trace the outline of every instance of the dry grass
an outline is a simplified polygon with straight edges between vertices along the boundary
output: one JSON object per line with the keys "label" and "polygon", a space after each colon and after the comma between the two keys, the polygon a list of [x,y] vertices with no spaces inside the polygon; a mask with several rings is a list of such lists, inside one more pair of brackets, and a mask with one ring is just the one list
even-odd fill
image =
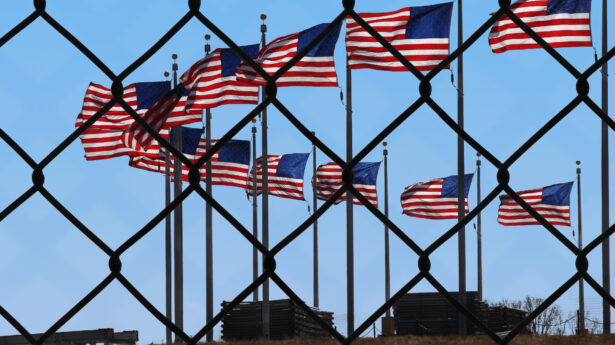
{"label": "dry grass", "polygon": [[[491,345],[495,344],[491,339],[485,336],[469,336],[465,337],[453,336],[395,336],[397,337],[371,338],[362,338],[357,340],[352,344],[361,345]],[[615,345],[615,335],[562,336],[543,336],[519,335],[509,344],[514,345]],[[259,340],[228,342],[220,342],[215,344],[224,345],[339,345],[338,342],[332,339],[288,339],[290,340],[270,341]]]}

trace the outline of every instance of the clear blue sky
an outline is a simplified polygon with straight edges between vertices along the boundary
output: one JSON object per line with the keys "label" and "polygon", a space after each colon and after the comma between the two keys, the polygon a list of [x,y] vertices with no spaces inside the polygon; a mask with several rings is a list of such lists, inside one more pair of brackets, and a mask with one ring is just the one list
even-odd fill
{"label": "clear blue sky", "polygon": [[[0,303],[31,332],[44,331],[108,275],[108,258],[37,193],[0,223]],[[0,126],[38,162],[74,130],[74,123],[89,81],[111,85],[103,73],[40,18],[0,49],[0,103],[2,107]],[[502,162],[576,95],[575,79],[542,50],[491,53],[485,34],[465,55],[466,130]],[[118,247],[164,207],[163,176],[127,167],[127,157],[86,163],[80,141],[76,141],[45,169],[46,188],[113,249]],[[546,297],[573,274],[575,257],[546,230],[537,226],[503,228],[497,222],[497,200],[483,212],[484,293],[486,300],[515,299],[528,295]],[[47,10],[117,74],[142,54],[187,11],[186,1],[106,1],[48,1]],[[585,105],[579,106],[511,167],[511,184],[517,191],[575,179],[575,160],[583,161],[583,224],[585,244],[600,233],[600,120]],[[390,156],[390,218],[421,246],[426,247],[454,225],[454,221],[423,220],[402,215],[399,196],[405,186],[428,179],[456,174],[456,136],[433,112],[424,106],[388,137]],[[203,1],[202,12],[239,44],[253,44],[259,41],[260,13],[267,13],[268,40],[332,20],[342,9],[341,1],[223,1]],[[357,70],[353,75],[354,141],[355,153],[419,97],[417,80],[409,73]],[[164,337],[164,327],[115,281],[60,330],[74,330],[110,327],[120,330],[139,329],[141,343],[160,342]],[[384,302],[383,225],[363,207],[355,207],[356,325]],[[337,328],[346,330],[345,206],[334,206],[320,219],[321,309],[335,312]],[[342,157],[345,153],[345,111],[339,100],[339,88],[280,88],[278,98],[309,128]],[[185,271],[185,331],[193,335],[205,324],[204,200],[193,194],[184,205]],[[219,311],[221,301],[233,299],[251,280],[251,246],[221,216],[214,214],[214,311]],[[159,310],[164,311],[164,227],[162,223],[122,256],[124,274]],[[180,73],[203,56],[204,35],[210,31],[193,19],[164,47],[126,79],[125,83],[161,80],[171,66],[171,53],[179,54]],[[307,303],[312,304],[312,234],[309,230],[279,254],[277,272]],[[31,169],[6,145],[1,143],[0,210],[31,186]],[[275,244],[308,217],[307,203],[270,197],[270,242]],[[276,109],[269,110],[269,153],[309,152],[311,145]],[[457,290],[457,240],[455,236],[432,255],[432,273],[448,290]],[[391,242],[392,291],[396,291],[418,272],[416,255],[394,236]],[[252,223],[251,207],[242,189],[215,185],[215,198],[249,229]],[[466,1],[464,24],[465,38],[478,28],[497,7],[497,1]],[[220,137],[253,106],[231,105],[213,109],[212,136]],[[433,98],[455,119],[457,94],[445,70],[433,80]],[[33,11],[31,1],[6,3],[0,13],[0,34],[4,34]],[[394,11],[403,7],[437,3],[432,0],[405,1],[391,0],[384,2],[357,1],[357,11]],[[476,290],[476,234],[471,225],[467,231],[468,290]],[[580,71],[594,63],[592,48],[558,49]],[[497,186],[496,169],[483,159],[483,196]],[[345,87],[345,56],[342,31],[335,54],[340,86]],[[600,1],[593,1],[593,39],[600,52]],[[599,295],[587,288],[587,309],[595,316],[602,315]],[[570,312],[576,308],[576,286],[556,302]],[[601,282],[600,250],[591,253],[589,273]],[[590,80],[592,99],[600,103],[600,78],[597,72]],[[475,170],[475,151],[466,145],[466,172]],[[0,335],[17,333],[6,321],[0,319]],[[576,236],[576,185],[570,199]],[[364,161],[381,161],[383,151],[378,147]],[[383,170],[378,176],[379,202],[383,206]],[[456,47],[457,27],[455,19],[451,29],[451,45]],[[310,191],[311,167],[309,163],[305,175],[305,189]],[[470,208],[476,205],[475,179],[470,194]],[[423,281],[412,291],[434,291]],[[571,228],[560,227],[561,232],[575,242]],[[286,298],[273,284],[271,298]],[[249,125],[236,138],[249,139]],[[211,42],[213,49],[224,46],[216,37]],[[319,152],[318,164],[329,161]],[[615,181],[615,169],[611,169],[611,181]],[[611,222],[615,218],[611,201]]]}

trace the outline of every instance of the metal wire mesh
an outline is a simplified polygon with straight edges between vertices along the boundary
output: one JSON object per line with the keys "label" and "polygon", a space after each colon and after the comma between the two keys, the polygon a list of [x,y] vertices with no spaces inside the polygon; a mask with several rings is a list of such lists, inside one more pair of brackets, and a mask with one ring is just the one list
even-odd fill
{"label": "metal wire mesh", "polygon": [[[36,193],[40,193],[50,204],[109,257],[109,274],[91,291],[37,339],[0,305],[0,314],[33,345],[40,345],[90,302],[114,280],[119,282],[154,316],[187,344],[194,345],[219,323],[223,317],[269,278],[310,316],[342,344],[350,344],[362,334],[400,298],[420,282],[425,279],[471,322],[497,343],[506,345],[533,320],[582,277],[605,301],[615,308],[615,301],[587,271],[588,267],[587,255],[615,232],[615,224],[594,239],[581,251],[577,247],[514,192],[509,185],[509,168],[561,120],[583,102],[611,129],[615,131],[615,122],[588,96],[589,90],[588,78],[615,55],[615,47],[581,73],[512,12],[509,0],[498,1],[499,9],[454,51],[435,68],[425,75],[420,72],[355,12],[353,0],[341,0],[344,10],[329,24],[325,30],[273,75],[269,75],[240,49],[238,45],[201,12],[201,0],[187,0],[187,13],[147,51],[118,75],[114,74],[97,56],[45,11],[46,0],[34,0],[34,12],[0,38],[0,48],[38,18],[49,24],[112,80],[113,99],[80,127],[67,137],[42,160],[38,163],[8,135],[0,128],[0,138],[32,168],[32,186],[0,213],[0,222]],[[506,192],[576,256],[576,273],[554,292],[507,335],[501,338],[454,298],[430,273],[430,255],[475,218],[475,217],[502,192]],[[501,15],[506,15],[533,39],[577,80],[577,95],[507,159],[503,163],[458,126],[454,120],[431,97],[431,80],[485,34]],[[120,104],[132,117],[168,150],[190,168],[188,187],[174,200],[118,248],[112,249],[55,198],[45,187],[44,169],[63,151],[116,103]],[[474,209],[427,248],[420,247],[352,186],[352,168],[422,106],[430,108],[456,134],[498,169],[497,177],[498,185]],[[193,163],[157,133],[122,99],[123,91],[122,81],[151,57],[194,17],[250,64],[267,81],[265,98],[226,133],[202,158]],[[349,15],[382,45],[420,81],[419,88],[420,97],[365,146],[348,164],[301,123],[276,96],[277,90],[275,82]],[[276,255],[307,229],[333,205],[346,191],[350,192],[403,242],[418,255],[419,273],[407,283],[350,334],[345,337],[318,317],[276,273]],[[332,160],[343,168],[344,187],[340,189],[297,228],[268,251],[257,238],[201,187],[199,170],[226,142],[232,138],[267,106],[275,107],[309,140]],[[264,257],[264,272],[238,295],[195,335],[190,337],[152,305],[130,282],[122,273],[121,255],[147,234],[192,193],[198,194],[243,235]]]}

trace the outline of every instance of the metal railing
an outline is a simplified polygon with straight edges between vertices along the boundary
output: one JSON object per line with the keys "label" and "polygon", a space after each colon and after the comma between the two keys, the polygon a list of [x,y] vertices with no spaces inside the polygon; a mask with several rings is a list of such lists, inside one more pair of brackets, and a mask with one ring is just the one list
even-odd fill
{"label": "metal railing", "polygon": [[[509,185],[509,169],[522,155],[574,109],[584,102],[611,130],[615,130],[615,122],[588,96],[589,88],[588,78],[615,55],[613,47],[585,71],[579,71],[514,14],[510,8],[510,0],[492,1],[500,8],[454,51],[435,68],[424,75],[420,72],[354,11],[355,0],[342,0],[343,10],[316,38],[274,74],[269,75],[240,49],[238,45],[201,12],[201,0],[187,0],[188,11],[163,37],[117,76],[94,54],[70,32],[45,11],[46,0],[35,0],[33,13],[0,38],[0,48],[37,19],[44,20],[111,79],[113,99],[80,127],[67,137],[38,163],[0,128],[0,138],[18,154],[32,169],[32,186],[0,213],[0,222],[36,193],[40,193],[50,204],[109,257],[109,274],[91,291],[37,339],[0,305],[0,314],[33,345],[41,345],[116,279],[154,316],[187,344],[194,345],[219,323],[225,314],[246,298],[269,278],[310,316],[342,344],[350,344],[363,333],[403,295],[425,279],[471,322],[497,343],[507,344],[529,323],[582,278],[611,306],[615,307],[615,299],[587,272],[588,266],[587,256],[615,232],[615,225],[611,226],[581,250],[519,197]],[[469,223],[502,192],[506,192],[576,256],[576,273],[554,292],[534,311],[503,338],[499,337],[448,292],[430,273],[430,255]],[[461,128],[431,97],[431,80],[487,32],[497,19],[505,14],[533,39],[577,80],[577,95],[508,158],[502,162]],[[44,186],[45,179],[44,170],[52,161],[117,102],[163,146],[190,168],[188,187],[184,190],[142,228],[116,249],[112,249],[55,198]],[[498,184],[474,209],[427,248],[419,246],[352,186],[352,168],[420,108],[429,107],[457,135],[498,169],[497,178]],[[193,163],[157,133],[122,99],[123,91],[122,81],[145,62],[185,26],[193,17],[236,52],[267,81],[264,99],[228,131],[202,158]],[[382,45],[420,81],[419,88],[420,97],[356,154],[348,163],[303,125],[277,97],[276,81],[349,15]],[[334,204],[348,190],[396,236],[418,255],[419,273],[346,337],[320,319],[276,273],[276,255],[306,230]],[[268,106],[274,106],[300,132],[328,157],[343,168],[344,187],[339,190],[298,227],[268,251],[243,225],[201,187],[199,170],[213,154]],[[192,337],[187,335],[144,297],[122,273],[121,255],[147,234],[192,193],[198,194],[233,226],[264,256],[263,273],[247,287]]]}

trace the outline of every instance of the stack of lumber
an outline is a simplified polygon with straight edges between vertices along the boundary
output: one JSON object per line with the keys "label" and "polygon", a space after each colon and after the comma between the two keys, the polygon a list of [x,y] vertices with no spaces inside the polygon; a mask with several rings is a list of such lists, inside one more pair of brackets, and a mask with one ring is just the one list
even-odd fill
{"label": "stack of lumber", "polygon": [[[116,332],[112,329],[99,329],[95,330],[72,331],[66,332],[57,332],[53,334],[45,340],[44,344],[49,345],[84,345],[88,344],[92,345],[99,344],[109,345],[113,344],[134,345],[139,340],[138,331],[130,331]],[[27,339],[21,335],[13,335],[9,336],[0,336],[0,345],[31,345]],[[34,339],[39,339],[43,334],[31,334]]]}
{"label": "stack of lumber", "polygon": [[[415,293],[407,294],[397,301],[394,305],[394,316],[396,332],[397,335],[435,335],[458,334],[459,324],[459,312],[444,296],[437,292],[435,293]],[[470,312],[485,324],[487,324],[488,311],[488,305],[481,301],[479,301],[477,292],[467,292],[466,295],[467,306]],[[478,334],[480,331],[472,322],[467,322],[467,334]],[[456,299],[459,297],[457,292],[449,293]]]}
{"label": "stack of lumber", "polygon": [[[329,333],[324,329],[314,320],[299,306],[290,299],[270,300],[270,339],[284,339],[298,337],[330,337]],[[243,302],[241,303],[224,316],[222,326],[222,340],[258,339],[263,337],[262,310],[262,302]],[[312,308],[315,313],[329,325],[333,327],[333,313],[322,311]],[[222,308],[226,307],[229,303],[223,301]]]}

